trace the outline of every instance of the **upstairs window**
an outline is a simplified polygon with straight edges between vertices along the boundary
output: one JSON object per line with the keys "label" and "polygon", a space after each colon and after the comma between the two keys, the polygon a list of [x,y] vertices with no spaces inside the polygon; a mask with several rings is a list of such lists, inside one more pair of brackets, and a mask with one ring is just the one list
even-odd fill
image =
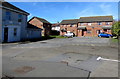
{"label": "upstairs window", "polygon": [[71,24],[70,27],[74,27],[74,24]]}
{"label": "upstairs window", "polygon": [[106,22],[106,25],[110,25],[110,23],[108,22]]}
{"label": "upstairs window", "polygon": [[65,28],[67,25],[64,25]]}
{"label": "upstairs window", "polygon": [[6,20],[11,20],[11,12],[7,11],[6,14]]}
{"label": "upstairs window", "polygon": [[18,22],[22,22],[22,15],[20,14],[18,14]]}
{"label": "upstairs window", "polygon": [[84,23],[80,23],[80,25],[84,25]]}
{"label": "upstairs window", "polygon": [[89,26],[91,26],[91,23],[88,23]]}
{"label": "upstairs window", "polygon": [[102,23],[100,22],[98,22],[98,25],[102,25]]}
{"label": "upstairs window", "polygon": [[91,30],[87,30],[87,33],[91,33]]}

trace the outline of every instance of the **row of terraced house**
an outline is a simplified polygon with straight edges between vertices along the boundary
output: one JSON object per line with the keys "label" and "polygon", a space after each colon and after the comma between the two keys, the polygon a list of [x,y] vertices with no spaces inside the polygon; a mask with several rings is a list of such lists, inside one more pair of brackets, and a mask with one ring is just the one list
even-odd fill
{"label": "row of terraced house", "polygon": [[[43,36],[47,36],[51,35],[52,26],[55,24],[52,24],[46,20],[42,18],[36,17],[31,18],[28,22],[27,19],[27,15],[28,17],[29,13],[7,2],[0,2],[0,14],[3,14],[1,15],[0,16],[1,20],[0,21],[0,42],[9,42],[20,41],[30,39],[34,39],[41,38]],[[77,35],[78,37],[83,36],[96,36],[100,33],[103,32],[111,34],[111,29],[113,22],[113,17],[111,16],[96,16],[94,17],[80,17],[80,19],[77,19],[63,20],[55,26],[53,27],[58,31],[59,31],[61,36],[65,34],[69,31],[74,33],[76,37]]]}
{"label": "row of terraced house", "polygon": [[102,33],[102,32],[110,34],[112,33],[111,30],[113,23],[113,16],[95,16],[91,17],[80,17],[80,19],[76,19],[64,20],[60,23],[60,35],[64,35],[65,34],[69,31],[74,33],[76,37],[77,36],[79,37],[84,36],[98,36],[98,34]]}

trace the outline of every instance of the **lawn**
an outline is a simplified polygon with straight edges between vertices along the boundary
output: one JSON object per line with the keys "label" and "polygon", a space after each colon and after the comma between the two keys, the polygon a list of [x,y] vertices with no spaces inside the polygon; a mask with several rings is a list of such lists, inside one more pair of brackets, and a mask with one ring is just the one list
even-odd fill
{"label": "lawn", "polygon": [[58,35],[52,35],[49,37],[56,38],[68,38],[63,36]]}

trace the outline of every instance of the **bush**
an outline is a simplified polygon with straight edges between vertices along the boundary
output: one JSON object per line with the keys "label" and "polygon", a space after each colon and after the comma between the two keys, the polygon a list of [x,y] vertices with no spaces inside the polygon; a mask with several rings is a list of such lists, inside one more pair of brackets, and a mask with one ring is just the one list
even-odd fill
{"label": "bush", "polygon": [[118,36],[120,31],[120,22],[117,22],[113,24],[112,28],[112,32],[113,36]]}

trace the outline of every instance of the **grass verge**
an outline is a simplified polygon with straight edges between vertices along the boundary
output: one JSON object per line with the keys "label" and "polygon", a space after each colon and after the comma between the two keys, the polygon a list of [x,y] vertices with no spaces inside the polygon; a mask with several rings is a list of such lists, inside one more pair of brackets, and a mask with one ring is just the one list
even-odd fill
{"label": "grass verge", "polygon": [[50,37],[57,38],[67,38],[67,37],[55,35],[51,35]]}

